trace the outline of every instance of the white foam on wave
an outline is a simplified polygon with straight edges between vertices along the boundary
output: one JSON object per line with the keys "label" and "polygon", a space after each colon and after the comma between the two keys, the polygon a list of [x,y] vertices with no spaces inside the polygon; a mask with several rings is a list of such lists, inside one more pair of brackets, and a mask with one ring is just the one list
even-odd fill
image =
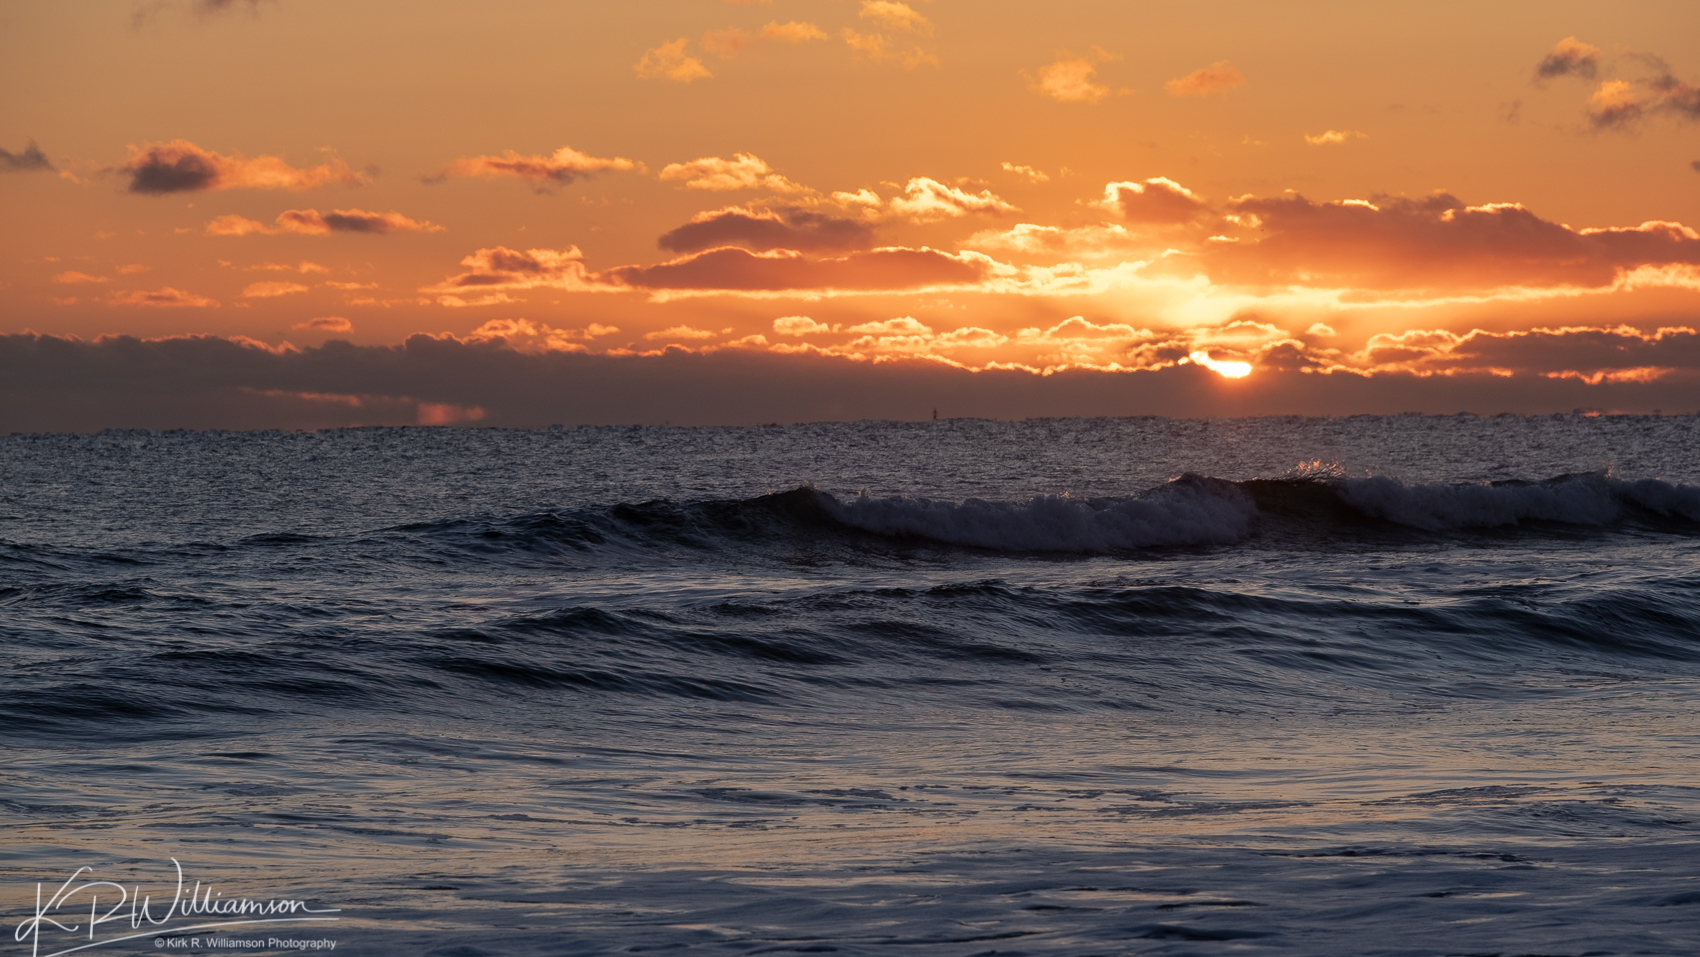
{"label": "white foam on wave", "polygon": [[1513,525],[1528,520],[1597,526],[1607,525],[1621,518],[1627,503],[1662,514],[1700,521],[1700,487],[1647,479],[1631,482],[1615,479],[1600,472],[1535,483],[1456,485],[1408,485],[1386,477],[1343,480],[1338,486],[1341,498],[1364,513],[1412,527],[1434,530]]}
{"label": "white foam on wave", "polygon": [[868,531],[889,535],[915,535],[943,542],[1012,551],[1060,551],[1093,552],[1155,546],[1226,544],[1245,539],[1258,510],[1250,497],[1229,482],[1188,475],[1139,496],[1113,499],[1078,499],[1065,496],[1039,496],[1023,502],[997,502],[973,499],[958,503],[903,497],[873,499],[865,495],[845,502],[820,492],[823,507],[838,521]]}

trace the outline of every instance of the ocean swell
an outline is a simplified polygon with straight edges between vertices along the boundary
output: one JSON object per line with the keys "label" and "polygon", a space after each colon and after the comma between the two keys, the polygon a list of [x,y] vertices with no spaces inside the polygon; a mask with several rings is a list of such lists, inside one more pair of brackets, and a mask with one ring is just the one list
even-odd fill
{"label": "ocean swell", "polygon": [[973,499],[958,504],[906,497],[872,498],[865,495],[845,502],[820,492],[820,501],[827,513],[845,525],[889,536],[916,536],[949,543],[1001,550],[1097,552],[1158,546],[1223,545],[1245,539],[1258,510],[1251,497],[1231,482],[1190,474],[1138,496],[1114,499],[1078,499],[1065,496],[1039,496],[1017,504]]}

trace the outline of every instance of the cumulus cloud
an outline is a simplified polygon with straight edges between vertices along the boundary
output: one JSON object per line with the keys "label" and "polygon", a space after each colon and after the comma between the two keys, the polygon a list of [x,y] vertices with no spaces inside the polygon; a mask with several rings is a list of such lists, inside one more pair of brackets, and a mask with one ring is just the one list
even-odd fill
{"label": "cumulus cloud", "polygon": [[283,281],[264,281],[250,284],[242,290],[242,296],[246,298],[271,298],[307,292],[310,287],[298,283]]}
{"label": "cumulus cloud", "polygon": [[930,335],[934,330],[912,317],[907,316],[888,320],[868,322],[849,327],[848,332],[866,334]]}
{"label": "cumulus cloud", "polygon": [[23,151],[15,153],[0,148],[0,172],[52,171],[57,169],[32,139]]}
{"label": "cumulus cloud", "polygon": [[536,354],[554,352],[588,352],[587,343],[597,337],[615,334],[620,331],[618,327],[592,323],[584,328],[563,328],[550,326],[546,323],[521,318],[488,320],[473,331],[468,341],[481,342],[499,342],[521,352]]}
{"label": "cumulus cloud", "polygon": [[1590,120],[1594,126],[1605,128],[1625,126],[1640,118],[1646,110],[1642,97],[1630,82],[1620,80],[1609,80],[1601,83],[1587,100],[1587,108]]}
{"label": "cumulus cloud", "polygon": [[1066,228],[1020,222],[1007,230],[987,230],[975,233],[961,244],[966,248],[1044,259],[1052,263],[1061,260],[1084,262],[1107,259],[1114,260],[1129,254],[1139,245],[1139,237],[1120,224],[1108,223]]}
{"label": "cumulus cloud", "polygon": [[890,0],[862,0],[859,17],[872,23],[879,32],[863,33],[847,26],[841,30],[841,38],[854,53],[876,61],[900,60],[905,67],[913,69],[922,65],[939,65],[938,57],[912,42],[916,38],[931,37],[935,31],[933,23],[907,4]]}
{"label": "cumulus cloud", "polygon": [[129,291],[112,293],[107,300],[110,305],[152,307],[150,308],[205,308],[216,307],[220,304],[215,300],[170,287],[164,287],[154,291]]}
{"label": "cumulus cloud", "polygon": [[[1667,116],[1682,120],[1700,120],[1700,88],[1675,76],[1666,62],[1657,56],[1644,53],[1628,53],[1614,59],[1616,67],[1626,69],[1628,75],[1611,76],[1599,82],[1585,101],[1584,112],[1591,126],[1596,130],[1629,129],[1648,117]],[[1574,76],[1592,80],[1602,71],[1601,50],[1567,36],[1536,66],[1536,83],[1552,77]]]}
{"label": "cumulus cloud", "polygon": [[960,217],[975,213],[984,214],[998,214],[1014,212],[1019,210],[987,190],[974,193],[946,185],[927,177],[917,177],[909,180],[902,196],[894,197],[888,205],[892,213],[915,222],[923,222]]}
{"label": "cumulus cloud", "polygon": [[186,140],[175,140],[165,143],[149,142],[140,147],[129,146],[130,158],[116,169],[130,178],[129,191],[152,195],[226,189],[286,189],[299,191],[329,184],[360,186],[371,181],[367,175],[353,170],[340,159],[314,167],[295,168],[279,157],[261,156],[249,159],[239,154],[225,155],[206,150]]}
{"label": "cumulus cloud", "polygon": [[652,341],[671,339],[699,340],[715,338],[717,333],[684,325],[678,325],[665,329],[646,333],[644,339]]}
{"label": "cumulus cloud", "polygon": [[737,57],[767,42],[779,42],[795,45],[810,41],[828,39],[827,34],[814,24],[795,21],[785,22],[771,21],[754,34],[737,27],[708,31],[702,36],[701,45],[704,50],[725,59]]}
{"label": "cumulus cloud", "polygon": [[776,21],[771,21],[762,28],[759,35],[762,39],[788,43],[794,45],[813,40],[828,40],[827,34],[814,24],[796,21],[790,21],[782,24]]}
{"label": "cumulus cloud", "polygon": [[974,253],[951,254],[925,248],[915,249],[893,247],[853,252],[839,258],[811,259],[787,249],[756,253],[736,248],[719,248],[653,266],[619,266],[606,272],[609,279],[629,287],[655,291],[764,293],[781,292],[812,294],[843,292],[900,291],[927,288],[943,288],[977,284],[989,274],[991,261]]}
{"label": "cumulus cloud", "polygon": [[441,232],[445,228],[426,221],[415,220],[396,212],[380,213],[357,209],[335,210],[324,214],[313,209],[284,211],[275,220],[275,225],[271,226],[233,214],[218,217],[206,223],[205,230],[208,235],[229,236],[244,236],[252,234],[275,235],[285,233],[320,236],[336,233],[379,234],[395,232]]}
{"label": "cumulus cloud", "polygon": [[934,25],[925,17],[905,3],[888,0],[862,0],[859,17],[873,21],[886,30],[930,36],[934,33]]}
{"label": "cumulus cloud", "polygon": [[357,209],[337,210],[322,214],[313,209],[284,211],[277,219],[278,225],[287,231],[311,235],[326,235],[332,233],[350,233],[381,234],[395,232],[441,232],[445,228],[426,221],[417,221],[397,212],[379,213]]}
{"label": "cumulus cloud", "polygon": [[764,161],[752,154],[737,153],[730,159],[715,157],[703,157],[689,162],[668,164],[658,173],[662,181],[684,181],[687,188],[717,191],[764,188],[776,192],[787,193],[806,192],[807,188],[793,182],[778,174]]}
{"label": "cumulus cloud", "polygon": [[782,335],[797,336],[835,332],[835,328],[806,316],[788,316],[775,319],[772,325],[775,332]]}
{"label": "cumulus cloud", "polygon": [[102,276],[95,276],[76,271],[66,271],[53,276],[51,282],[58,284],[76,284],[105,283],[110,281],[108,277]]}
{"label": "cumulus cloud", "polygon": [[1093,59],[1062,54],[1052,63],[1039,69],[1033,74],[1021,71],[1032,90],[1060,102],[1071,103],[1097,103],[1111,94],[1110,88],[1095,81],[1097,69]]}
{"label": "cumulus cloud", "polygon": [[1602,383],[1653,382],[1686,368],[1691,373],[1700,362],[1700,336],[1689,327],[1667,327],[1648,332],[1625,325],[1614,327],[1581,326],[1496,332],[1477,329],[1462,333],[1441,329],[1375,334],[1355,353],[1335,353],[1330,371],[1348,371],[1363,375],[1407,374],[1422,377],[1485,374],[1506,377],[1534,377],[1576,380],[1594,386]]}
{"label": "cumulus cloud", "polygon": [[737,246],[754,250],[783,248],[801,251],[837,251],[872,246],[874,235],[872,228],[858,221],[798,208],[756,209],[733,206],[697,214],[690,222],[660,236],[659,246],[670,251],[688,253],[720,246]]}
{"label": "cumulus cloud", "polygon": [[1168,80],[1164,87],[1171,95],[1179,97],[1202,97],[1217,93],[1225,94],[1228,90],[1244,85],[1245,81],[1242,75],[1225,60],[1214,63],[1209,67],[1196,70],[1186,76]]}
{"label": "cumulus cloud", "polygon": [[1165,177],[1154,177],[1141,182],[1114,182],[1106,185],[1103,199],[1096,205],[1119,212],[1126,220],[1137,223],[1178,224],[1192,222],[1209,212],[1209,207],[1193,192],[1180,184]]}
{"label": "cumulus cloud", "polygon": [[1470,206],[1444,192],[1420,200],[1389,196],[1369,201],[1316,202],[1297,194],[1273,198],[1245,197],[1227,204],[1223,213],[1244,234],[1234,242],[1203,242],[1171,259],[1167,268],[1202,267],[1215,281],[1252,285],[1289,284],[1364,290],[1419,289],[1488,289],[1502,287],[1606,287],[1641,267],[1700,265],[1700,233],[1679,223],[1652,221],[1633,227],[1577,229],[1545,220],[1517,203]]}
{"label": "cumulus cloud", "polygon": [[1001,164],[1001,168],[1006,171],[1022,177],[1033,183],[1044,183],[1050,180],[1049,175],[1033,167],[1024,165],[1017,165],[1006,161]]}
{"label": "cumulus cloud", "polygon": [[1344,131],[1329,129],[1323,133],[1315,135],[1304,134],[1304,141],[1311,146],[1336,145],[1341,145],[1352,139],[1366,139],[1369,135],[1358,131]]}
{"label": "cumulus cloud", "polygon": [[639,77],[647,79],[664,78],[688,84],[698,79],[711,77],[712,73],[696,58],[687,53],[689,38],[681,38],[672,42],[662,44],[645,52],[634,68]]}
{"label": "cumulus cloud", "polygon": [[436,182],[448,177],[516,177],[540,186],[565,185],[591,174],[608,170],[627,171],[638,167],[633,161],[620,157],[604,158],[591,156],[567,146],[563,146],[550,155],[522,155],[510,149],[499,156],[485,155],[457,159],[427,181]]}
{"label": "cumulus cloud", "polygon": [[348,318],[336,316],[314,318],[292,326],[293,330],[339,333],[347,333],[353,331],[353,324]]}
{"label": "cumulus cloud", "polygon": [[1569,75],[1592,79],[1597,75],[1600,53],[1599,48],[1579,41],[1572,35],[1559,41],[1536,66],[1535,74],[1538,79],[1546,79]]}
{"label": "cumulus cloud", "polygon": [[1598,129],[1625,128],[1646,116],[1654,114],[1670,115],[1687,120],[1700,120],[1700,89],[1676,78],[1666,70],[1650,78],[1632,82],[1618,79],[1603,81],[1589,97],[1586,105],[1589,121]]}
{"label": "cumulus cloud", "polygon": [[445,296],[458,296],[463,294],[541,288],[588,291],[606,287],[594,281],[583,264],[583,252],[575,245],[563,250],[537,248],[521,251],[499,247],[480,249],[459,261],[466,271],[420,291]]}

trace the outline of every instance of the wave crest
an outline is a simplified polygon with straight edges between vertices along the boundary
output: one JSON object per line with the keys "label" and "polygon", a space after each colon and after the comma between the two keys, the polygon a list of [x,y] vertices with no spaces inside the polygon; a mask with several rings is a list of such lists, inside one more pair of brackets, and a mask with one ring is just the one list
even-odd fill
{"label": "wave crest", "polygon": [[1342,480],[1334,485],[1341,500],[1366,515],[1402,525],[1434,531],[1514,525],[1524,521],[1541,521],[1590,526],[1607,526],[1624,519],[1626,512],[1639,511],[1700,521],[1700,487],[1670,484],[1652,478],[1629,483],[1600,473],[1561,476],[1542,482],[1509,481],[1475,485],[1409,485],[1384,477]]}
{"label": "wave crest", "polygon": [[816,493],[826,513],[844,525],[889,536],[915,536],[948,543],[1003,550],[1096,552],[1146,547],[1230,544],[1248,537],[1257,508],[1251,497],[1231,482],[1190,474],[1139,496],[1116,499],[1078,499],[1065,496],[1041,496],[1017,503],[970,499],[959,504],[907,497],[873,498],[865,495],[843,502],[826,493]]}

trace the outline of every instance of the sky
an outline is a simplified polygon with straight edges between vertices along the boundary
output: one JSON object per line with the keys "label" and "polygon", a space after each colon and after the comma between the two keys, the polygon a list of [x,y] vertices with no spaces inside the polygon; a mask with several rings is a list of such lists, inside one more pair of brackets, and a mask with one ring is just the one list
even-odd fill
{"label": "sky", "polygon": [[263,0],[72,0],[0,7],[0,203],[0,430],[315,427],[357,424],[733,423],[870,417],[1565,412],[1695,412],[1700,398],[1700,46],[1692,5],[1675,2],[1197,3],[838,0],[660,0],[626,3]]}

